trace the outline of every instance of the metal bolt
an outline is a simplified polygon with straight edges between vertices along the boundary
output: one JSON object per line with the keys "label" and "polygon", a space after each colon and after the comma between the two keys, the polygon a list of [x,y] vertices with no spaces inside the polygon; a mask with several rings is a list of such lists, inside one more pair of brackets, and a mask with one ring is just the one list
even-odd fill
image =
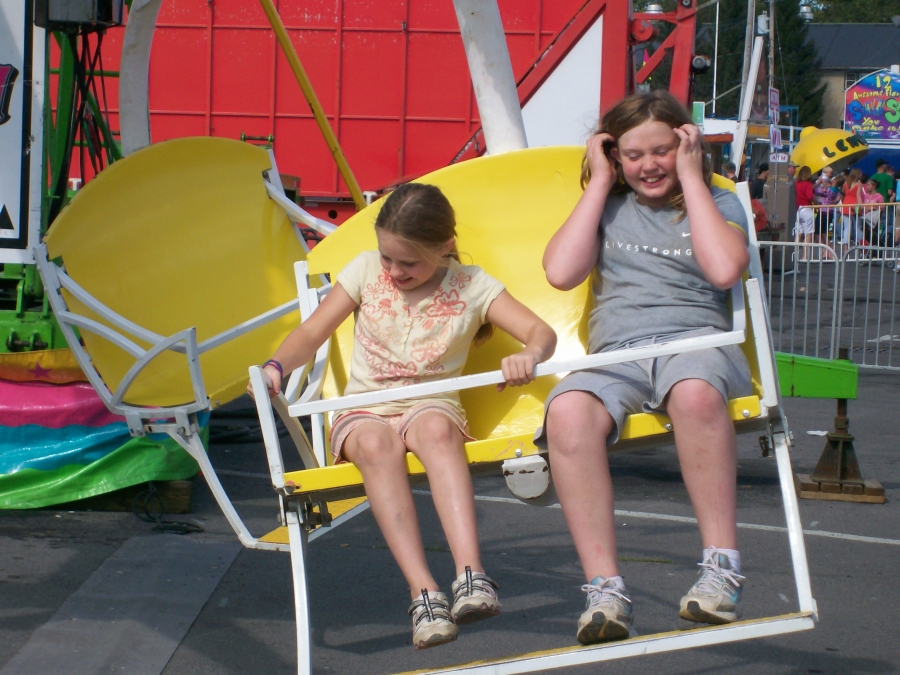
{"label": "metal bolt", "polygon": [[522,457],[523,453],[521,449],[516,449],[514,453],[516,457]]}
{"label": "metal bolt", "polygon": [[666,422],[665,427],[666,430],[671,432],[673,430],[673,426],[671,423],[667,423]]}
{"label": "metal bolt", "polygon": [[746,409],[742,410],[742,412],[743,418],[749,418],[750,416],[750,411]]}

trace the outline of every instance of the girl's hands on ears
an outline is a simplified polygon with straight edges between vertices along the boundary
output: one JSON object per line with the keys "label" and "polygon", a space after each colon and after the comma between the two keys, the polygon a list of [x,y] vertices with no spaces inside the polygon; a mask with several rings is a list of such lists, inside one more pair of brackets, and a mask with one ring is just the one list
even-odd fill
{"label": "girl's hands on ears", "polygon": [[[270,398],[276,397],[281,391],[281,383],[282,379],[281,374],[275,366],[265,366],[262,371],[263,380],[267,388]],[[255,399],[252,386],[248,383],[247,391],[251,397]]]}
{"label": "girl's hands on ears", "polygon": [[686,179],[697,178],[703,181],[703,157],[702,136],[700,130],[694,124],[688,124],[672,129],[680,140],[676,155],[676,172],[681,183]]}
{"label": "girl's hands on ears", "polygon": [[611,185],[616,182],[617,176],[614,161],[607,152],[608,148],[615,144],[615,139],[610,133],[599,133],[588,139],[586,153],[592,179],[597,178]]}
{"label": "girl's hands on ears", "polygon": [[512,386],[518,386],[527,384],[535,379],[534,370],[536,365],[540,362],[540,358],[535,354],[526,349],[521,352],[503,358],[501,362],[501,370],[506,381],[497,385],[497,392],[503,391],[507,385]]}

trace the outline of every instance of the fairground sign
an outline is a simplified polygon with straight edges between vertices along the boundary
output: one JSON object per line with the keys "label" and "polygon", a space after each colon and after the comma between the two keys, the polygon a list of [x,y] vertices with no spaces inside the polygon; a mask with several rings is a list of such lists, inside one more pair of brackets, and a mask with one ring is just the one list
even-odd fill
{"label": "fairground sign", "polygon": [[33,263],[32,248],[37,242],[40,225],[44,58],[44,30],[32,26],[33,4],[31,0],[0,0],[0,263]]}
{"label": "fairground sign", "polygon": [[881,70],[867,76],[858,81],[845,92],[845,107],[844,128],[858,134],[868,140],[879,140],[900,142],[900,75],[887,70]]}

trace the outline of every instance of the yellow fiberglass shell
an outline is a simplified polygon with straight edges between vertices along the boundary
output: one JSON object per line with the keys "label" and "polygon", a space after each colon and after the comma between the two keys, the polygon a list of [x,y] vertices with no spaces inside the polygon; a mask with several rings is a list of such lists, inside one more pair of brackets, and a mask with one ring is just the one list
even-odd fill
{"label": "yellow fiberglass shell", "polygon": [[[200,342],[297,297],[292,264],[306,255],[283,209],[268,198],[262,174],[272,167],[266,150],[226,138],[178,138],[150,146],[108,167],[84,187],[54,222],[46,239],[51,259],[60,258],[70,276],[105,306],[162,337],[195,326]],[[214,407],[240,395],[246,386],[248,367],[266,360],[299,319],[299,313],[292,313],[201,355],[200,360],[207,392]],[[156,358],[135,381],[124,400],[129,404],[146,406],[176,405],[194,400],[185,355],[167,351]],[[113,391],[136,359],[104,339],[82,329],[85,347],[106,384]],[[73,312],[100,319],[67,292],[66,299]]]}
{"label": "yellow fiberglass shell", "polygon": [[[556,358],[584,354],[586,333],[585,312],[589,298],[589,283],[567,293],[555,289],[547,283],[540,260],[547,242],[571,211],[580,196],[579,177],[583,147],[558,147],[531,149],[471,160],[438,170],[415,181],[439,186],[453,205],[457,217],[458,247],[464,264],[476,264],[506,285],[508,291],[552,325],[560,336]],[[504,438],[533,432],[541,423],[544,398],[559,378],[551,375],[521,388],[509,388],[498,394],[492,386],[464,391],[460,394],[474,438]],[[336,274],[360,252],[377,248],[374,223],[383,199],[353,216],[313,249],[309,256],[310,272]],[[339,395],[346,385],[353,340],[353,318],[339,328],[332,351],[325,397]],[[501,358],[520,349],[520,344],[501,331],[496,331],[494,337],[481,347],[473,347],[464,372],[469,373],[499,369]]]}
{"label": "yellow fiberglass shell", "polygon": [[[566,293],[548,285],[541,262],[546,244],[570,213],[582,193],[579,182],[583,147],[545,147],[518,151],[471,160],[436,171],[416,181],[437,185],[448,197],[457,215],[458,245],[464,263],[477,264],[505,284],[510,293],[532,309],[556,330],[559,340],[554,360],[563,360],[584,355],[587,341],[587,321],[591,303],[589,281]],[[547,376],[527,386],[496,392],[493,386],[461,391],[461,400],[468,417],[471,435],[480,441],[489,441],[491,455],[502,458],[513,445],[528,454],[531,436],[542,423],[543,401],[560,376]],[[378,248],[373,226],[383,199],[353,216],[312,250],[309,256],[310,272],[336,274],[360,252]],[[353,318],[348,319],[339,329],[332,347],[324,394],[327,398],[341,394],[346,384],[353,342]],[[472,349],[464,372],[468,373],[499,369],[501,358],[522,347],[499,330],[488,343]],[[664,415],[632,415],[625,435],[630,437],[648,434],[645,428],[658,426],[663,434]],[[755,354],[749,352],[754,378],[758,382]],[[717,185],[734,190],[734,185],[724,179]]]}
{"label": "yellow fiberglass shell", "polygon": [[836,173],[865,157],[868,151],[868,145],[865,139],[858,134],[848,130],[834,129],[819,129],[815,127],[805,127],[800,134],[799,141],[792,152],[791,161],[799,166],[808,166],[813,174],[830,165]]}

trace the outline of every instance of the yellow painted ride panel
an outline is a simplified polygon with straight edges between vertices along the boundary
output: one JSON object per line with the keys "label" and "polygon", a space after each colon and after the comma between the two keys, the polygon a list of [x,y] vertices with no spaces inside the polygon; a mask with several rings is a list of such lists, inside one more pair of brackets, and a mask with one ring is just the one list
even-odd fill
{"label": "yellow painted ride panel", "polygon": [[[366,501],[366,497],[358,497],[354,498],[328,502],[328,510],[333,520],[338,518]],[[290,544],[289,539],[288,528],[284,525],[258,538],[261,542],[280,544]]]}
{"label": "yellow painted ride panel", "polygon": [[[546,244],[571,211],[581,194],[579,180],[583,147],[543,147],[480,158],[443,168],[416,181],[439,186],[449,199],[457,214],[459,246],[464,262],[477,264],[506,285],[510,292],[553,326],[560,338],[554,359],[561,360],[583,356],[586,348],[588,315],[591,301],[588,281],[570,292],[557,291],[547,283],[541,261]],[[505,441],[520,438],[529,452],[536,450],[529,440],[542,421],[544,399],[560,377],[550,375],[522,388],[509,388],[499,394],[490,386],[461,392],[461,400],[468,417],[471,433],[476,439]],[[309,254],[310,273],[337,273],[360,252],[378,247],[373,226],[383,200],[379,200],[344,223]],[[324,395],[329,398],[341,394],[346,384],[353,339],[353,318],[339,327],[333,347]],[[471,350],[465,373],[499,369],[501,359],[521,346],[499,330],[487,344]],[[754,374],[758,373],[750,342],[748,353]],[[728,180],[721,187],[735,188]]]}
{"label": "yellow painted ride panel", "polygon": [[[285,473],[285,484],[292,484],[296,492],[306,494],[363,484],[361,473],[351,462],[337,465]],[[472,465],[496,462],[537,454],[538,450],[532,442],[533,429],[517,435],[469,442],[465,446],[468,463]],[[666,415],[655,413],[642,413],[627,416],[621,435],[622,441],[669,433],[665,425],[671,421]],[[738,422],[759,417],[761,411],[760,400],[756,395],[735,399],[729,402],[729,413],[732,420]],[[411,453],[407,453],[406,459],[408,475],[425,475],[425,466]]]}
{"label": "yellow painted ride panel", "polygon": [[[292,264],[306,255],[283,209],[268,198],[262,174],[272,167],[265,150],[233,140],[206,137],[178,139],[154,144],[114,164],[88,183],[54,222],[46,239],[51,259],[61,257],[70,276],[98,300],[126,318],[164,337],[195,325],[199,342],[297,297]],[[200,360],[208,394],[214,407],[239,395],[246,388],[248,366],[265,361],[300,318],[293,313],[201,355]],[[163,406],[190,402],[193,398],[185,355],[168,352],[157,357],[133,385],[125,401],[134,405]],[[134,362],[133,357],[88,331],[81,331],[86,347],[105,382],[113,391]],[[72,311],[99,318],[66,293]]]}
{"label": "yellow painted ride panel", "polygon": [[[541,262],[543,251],[552,234],[565,219],[582,193],[579,184],[582,147],[532,149],[472,160],[441,169],[416,181],[439,186],[449,199],[456,212],[459,238],[458,245],[464,263],[479,265],[506,285],[510,293],[532,308],[555,328],[559,335],[558,357],[585,353],[580,333],[588,292],[588,283],[569,293],[554,290],[545,280]],[[510,388],[499,394],[491,387],[461,392],[472,435],[479,439],[502,438],[533,432],[541,424],[543,400],[559,378],[550,376],[522,388]],[[359,253],[377,246],[373,227],[382,199],[345,222],[310,253],[310,272],[338,272]],[[487,344],[471,350],[465,373],[499,369],[501,358],[521,348],[519,344],[499,330]],[[338,330],[325,396],[334,396],[344,390],[353,338],[351,318]]]}

